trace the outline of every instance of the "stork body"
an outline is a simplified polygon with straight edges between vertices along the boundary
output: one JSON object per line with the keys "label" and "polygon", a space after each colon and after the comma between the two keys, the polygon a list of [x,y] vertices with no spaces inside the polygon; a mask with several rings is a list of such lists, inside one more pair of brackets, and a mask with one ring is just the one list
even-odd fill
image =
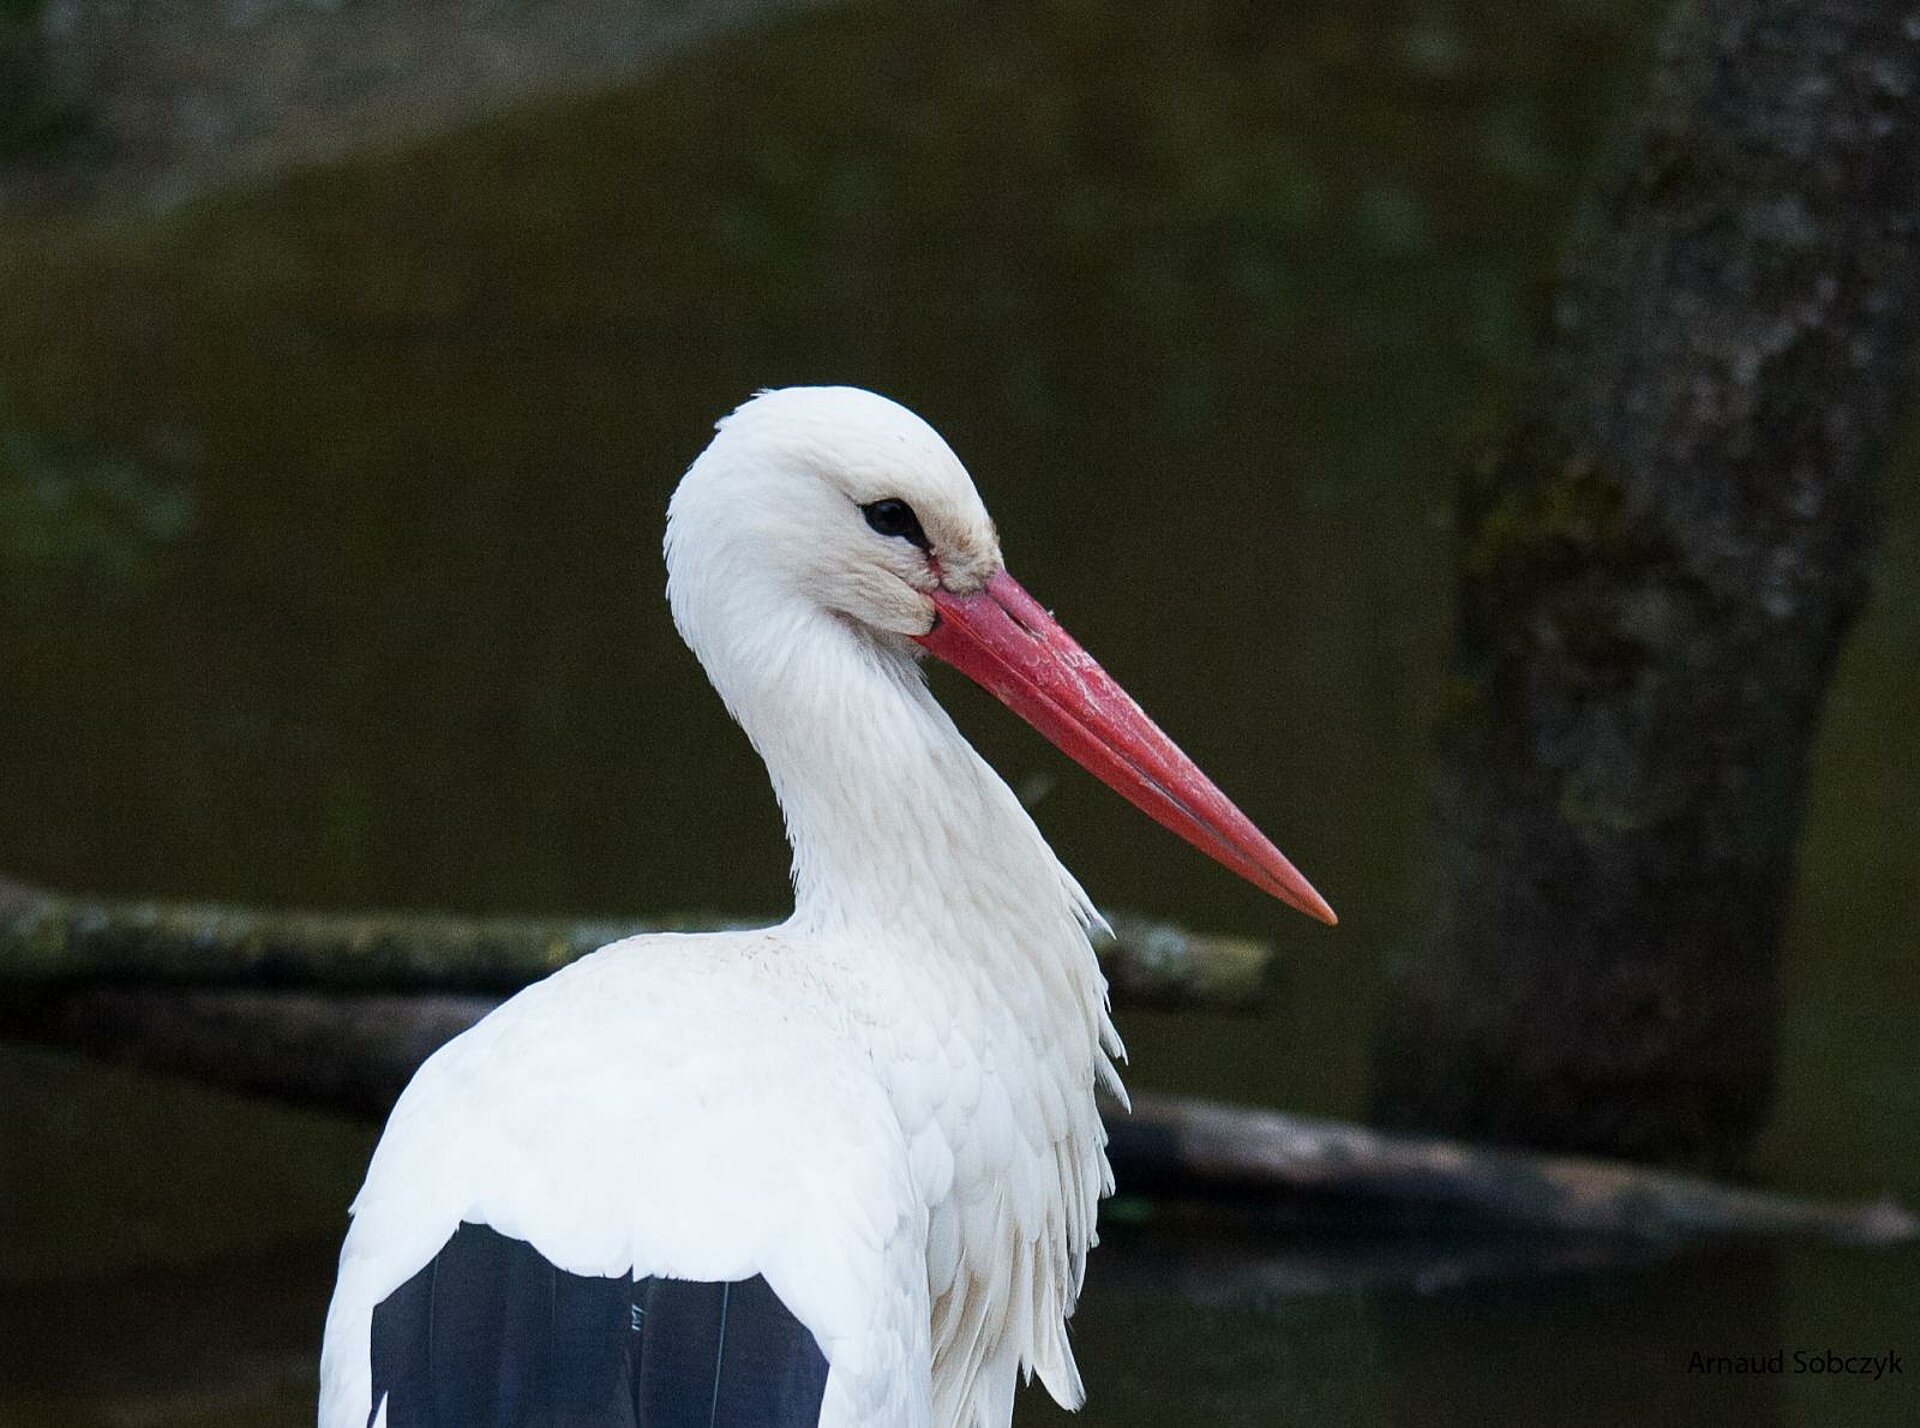
{"label": "stork body", "polygon": [[[607,947],[521,993],[428,1060],[397,1104],[355,1206],[323,1350],[321,1428],[435,1422],[425,1376],[458,1372],[424,1336],[456,1310],[478,1316],[460,1339],[493,1394],[524,1402],[526,1375],[585,1382],[557,1308],[529,1332],[498,1270],[444,1309],[402,1310],[452,1277],[452,1247],[479,1225],[556,1277],[541,1293],[637,1282],[765,1283],[756,1303],[799,1327],[736,1371],[756,1328],[723,1290],[716,1348],[692,1350],[699,1389],[660,1388],[667,1398],[701,1397],[680,1419],[619,1406],[556,1421],[1003,1427],[1023,1369],[1070,1408],[1083,1397],[1066,1334],[1102,1194],[1112,1188],[1094,1090],[1123,1094],[1113,1063],[1122,1053],[1087,930],[1098,916],[1015,798],[934,703],[915,660],[924,645],[969,670],[1119,788],[1197,843],[1203,838],[1149,801],[1165,795],[1205,834],[1222,816],[1174,790],[1184,770],[1150,763],[1133,788],[1071,739],[1103,738],[1099,718],[1145,717],[1104,707],[1063,732],[1020,700],[1072,704],[1042,669],[1002,689],[993,680],[1056,630],[1003,575],[996,535],[963,468],[931,428],[888,401],[848,388],[765,393],[729,419],[674,495],[667,544],[670,598],[678,626],[767,764],[794,850],[795,913],[765,931],[633,938]],[[1232,825],[1208,851],[1255,879],[1284,880],[1271,862]],[[643,1374],[669,1371],[660,1343],[611,1370],[622,1404],[641,1402]],[[1060,663],[1070,682],[1102,674],[1073,646]],[[630,1330],[645,1337],[646,1307],[635,1296]],[[549,1421],[515,1406],[500,1421]]]}

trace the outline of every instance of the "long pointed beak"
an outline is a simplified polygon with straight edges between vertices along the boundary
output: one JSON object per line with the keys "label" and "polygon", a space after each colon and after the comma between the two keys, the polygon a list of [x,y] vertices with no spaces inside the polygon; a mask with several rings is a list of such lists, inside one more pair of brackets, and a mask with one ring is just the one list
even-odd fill
{"label": "long pointed beak", "polygon": [[934,591],[938,621],[918,643],[990,691],[1063,751],[1157,821],[1264,891],[1328,925],[1338,921],[1332,909],[1286,858],[1077,643],[1010,575],[1002,571],[972,596]]}

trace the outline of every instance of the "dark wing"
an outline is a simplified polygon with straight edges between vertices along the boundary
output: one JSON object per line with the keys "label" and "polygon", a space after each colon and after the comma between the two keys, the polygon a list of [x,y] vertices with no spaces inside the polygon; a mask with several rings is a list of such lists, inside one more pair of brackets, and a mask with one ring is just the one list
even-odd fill
{"label": "dark wing", "polygon": [[463,1224],[433,1260],[374,1309],[371,1328],[372,1423],[384,1398],[387,1428],[808,1428],[817,1424],[828,1366],[816,1342],[760,1277],[728,1283],[580,1276],[556,1269],[531,1246],[478,1224]]}

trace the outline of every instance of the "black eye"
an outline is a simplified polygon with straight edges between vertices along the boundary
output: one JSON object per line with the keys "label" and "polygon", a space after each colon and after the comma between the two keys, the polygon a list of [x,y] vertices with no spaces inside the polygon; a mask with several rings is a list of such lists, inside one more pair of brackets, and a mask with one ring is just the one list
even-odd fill
{"label": "black eye", "polygon": [[930,544],[915,513],[905,501],[895,498],[888,498],[862,505],[860,509],[870,528],[884,537],[905,539],[923,551],[930,550]]}

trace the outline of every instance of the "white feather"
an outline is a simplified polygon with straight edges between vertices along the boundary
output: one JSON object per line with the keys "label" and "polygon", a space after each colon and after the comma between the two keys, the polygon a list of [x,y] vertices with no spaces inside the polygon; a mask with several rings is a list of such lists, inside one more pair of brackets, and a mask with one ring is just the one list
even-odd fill
{"label": "white feather", "polygon": [[1034,1372],[1067,1408],[1083,1397],[1065,1331],[1094,1235],[1094,1202],[1111,1184],[1094,1087],[1119,1088],[1105,988],[1086,930],[1098,917],[1006,785],[974,753],[927,691],[907,636],[926,624],[909,567],[878,572],[857,503],[890,495],[909,499],[941,552],[948,582],[979,581],[999,565],[997,538],[964,470],[930,427],[869,393],[817,389],[766,394],[733,415],[675,493],[668,534],[669,592],[679,627],[767,764],[794,844],[795,914],[766,932],[633,939],[604,949],[520,994],[426,1062],[396,1107],[354,1208],[323,1354],[322,1428],[365,1425],[371,1404],[367,1341],[372,1308],[432,1258],[461,1220],[488,1223],[572,1272],[733,1279],[759,1273],[818,1340],[830,1366],[822,1424],[1005,1428],[1018,1374]]}

